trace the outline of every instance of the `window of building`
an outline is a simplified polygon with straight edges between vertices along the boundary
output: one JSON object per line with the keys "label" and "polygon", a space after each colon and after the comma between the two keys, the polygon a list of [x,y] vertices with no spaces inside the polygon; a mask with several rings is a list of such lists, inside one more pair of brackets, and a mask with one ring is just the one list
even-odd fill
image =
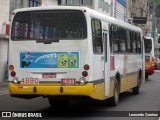
{"label": "window of building", "polygon": [[92,4],[92,0],[81,0],[83,4],[84,5],[91,6]]}
{"label": "window of building", "polygon": [[67,0],[67,5],[73,5],[74,3],[74,1],[72,0]]}
{"label": "window of building", "polygon": [[78,5],[76,6],[82,5],[91,6],[92,4],[92,0],[62,0],[58,2],[59,4],[57,5]]}
{"label": "window of building", "polygon": [[98,3],[98,8],[102,8],[102,4],[104,0],[99,0]]}
{"label": "window of building", "polygon": [[80,0],[73,0],[73,5],[80,5]]}
{"label": "window of building", "polygon": [[29,0],[29,7],[36,7],[41,5],[41,0]]}
{"label": "window of building", "polygon": [[106,4],[103,0],[102,5],[102,11],[105,11],[106,9]]}
{"label": "window of building", "polygon": [[132,6],[134,6],[136,1],[134,0],[132,0]]}
{"label": "window of building", "polygon": [[91,22],[92,24],[92,32],[93,46],[93,51],[95,54],[99,54],[103,53],[103,47],[102,36],[102,32],[101,21],[94,19],[93,18]]}
{"label": "window of building", "polygon": [[109,13],[111,8],[109,7],[111,7],[107,2],[106,5],[106,13]]}

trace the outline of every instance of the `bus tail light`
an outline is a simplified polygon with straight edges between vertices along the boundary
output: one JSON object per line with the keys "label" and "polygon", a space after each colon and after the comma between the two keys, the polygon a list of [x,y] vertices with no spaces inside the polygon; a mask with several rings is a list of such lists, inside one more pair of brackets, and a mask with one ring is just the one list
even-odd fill
{"label": "bus tail light", "polygon": [[90,66],[87,64],[85,65],[84,66],[84,70],[89,70]]}
{"label": "bus tail light", "polygon": [[12,71],[11,74],[12,77],[15,77],[16,76],[16,72],[14,71]]}
{"label": "bus tail light", "polygon": [[10,71],[13,71],[14,70],[14,66],[12,65],[10,65],[9,68]]}
{"label": "bus tail light", "polygon": [[88,76],[88,72],[87,71],[83,71],[82,74],[83,77],[87,77]]}

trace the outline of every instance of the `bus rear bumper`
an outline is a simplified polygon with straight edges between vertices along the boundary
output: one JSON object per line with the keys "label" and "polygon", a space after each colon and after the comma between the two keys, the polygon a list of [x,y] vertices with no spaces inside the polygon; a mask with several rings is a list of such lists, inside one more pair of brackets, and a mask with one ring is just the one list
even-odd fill
{"label": "bus rear bumper", "polygon": [[15,84],[11,82],[8,84],[9,90],[9,92],[11,96],[26,95],[36,95],[34,96],[39,95],[39,96],[52,95],[75,95],[88,96],[92,97],[92,96],[94,92],[94,87],[93,83],[87,83],[86,85],[74,86],[63,86],[47,85],[23,85]]}

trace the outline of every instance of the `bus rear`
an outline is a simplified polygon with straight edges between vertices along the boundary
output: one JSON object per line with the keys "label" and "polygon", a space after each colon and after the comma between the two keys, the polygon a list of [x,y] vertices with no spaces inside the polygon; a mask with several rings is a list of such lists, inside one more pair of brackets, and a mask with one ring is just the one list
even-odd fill
{"label": "bus rear", "polygon": [[148,75],[152,75],[154,73],[155,67],[155,61],[154,46],[154,41],[152,37],[146,37],[144,38],[145,52],[145,75],[147,79],[148,77]]}
{"label": "bus rear", "polygon": [[11,36],[9,44],[9,89],[10,95],[15,97],[30,98],[38,96],[68,96],[72,95],[85,96],[91,96],[93,91],[93,84],[88,82],[91,78],[90,77],[91,55],[88,51],[90,45],[88,43],[87,36],[88,38],[87,32],[86,11],[82,9],[69,9],[69,7],[63,8],[65,7],[61,7],[56,9],[48,9],[37,8],[18,10],[14,11],[13,16],[11,32]]}

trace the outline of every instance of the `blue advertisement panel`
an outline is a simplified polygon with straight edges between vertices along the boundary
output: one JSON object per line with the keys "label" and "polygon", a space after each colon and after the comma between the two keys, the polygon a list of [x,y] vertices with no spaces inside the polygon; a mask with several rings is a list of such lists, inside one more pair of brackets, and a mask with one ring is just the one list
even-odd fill
{"label": "blue advertisement panel", "polygon": [[79,68],[79,52],[21,52],[20,55],[20,68]]}

